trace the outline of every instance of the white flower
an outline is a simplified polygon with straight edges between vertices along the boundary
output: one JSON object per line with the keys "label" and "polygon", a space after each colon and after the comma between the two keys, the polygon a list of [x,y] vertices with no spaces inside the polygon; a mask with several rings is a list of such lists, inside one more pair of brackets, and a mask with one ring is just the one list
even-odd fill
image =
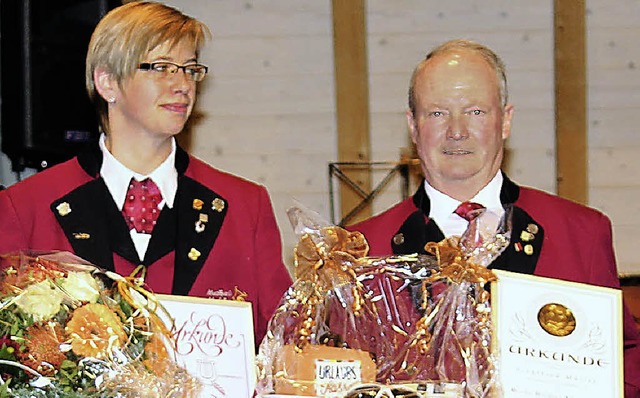
{"label": "white flower", "polygon": [[24,312],[33,316],[35,322],[49,319],[60,311],[64,294],[48,280],[44,280],[26,288],[21,295],[17,298],[15,302],[18,308]]}
{"label": "white flower", "polygon": [[67,277],[60,281],[60,286],[62,290],[74,299],[80,301],[93,303],[97,302],[100,294],[99,291],[100,289],[97,282],[92,275],[86,272],[70,272]]}

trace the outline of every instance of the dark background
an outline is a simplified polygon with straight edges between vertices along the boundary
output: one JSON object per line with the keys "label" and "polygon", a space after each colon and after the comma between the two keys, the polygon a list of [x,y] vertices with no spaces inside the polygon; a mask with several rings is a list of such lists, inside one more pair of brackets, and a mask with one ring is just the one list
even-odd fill
{"label": "dark background", "polygon": [[1,117],[2,150],[10,158],[13,171],[19,172],[28,167],[40,170],[73,157],[85,144],[98,136],[98,125],[95,111],[86,94],[84,72],[86,53],[91,34],[102,15],[123,2],[115,0],[0,0]]}

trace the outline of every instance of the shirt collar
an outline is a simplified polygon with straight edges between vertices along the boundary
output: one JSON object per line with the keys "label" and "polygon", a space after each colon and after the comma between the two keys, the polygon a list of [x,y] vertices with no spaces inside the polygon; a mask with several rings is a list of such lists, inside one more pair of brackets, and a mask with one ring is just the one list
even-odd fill
{"label": "shirt collar", "polygon": [[122,209],[131,177],[139,181],[150,177],[158,187],[162,195],[164,203],[171,209],[173,206],[177,188],[177,172],[175,168],[176,145],[174,137],[172,140],[172,149],[166,160],[148,175],[142,175],[127,168],[110,153],[105,144],[106,136],[102,134],[99,141],[99,146],[103,156],[103,161],[101,166],[100,173],[115,202],[119,209]]}
{"label": "shirt collar", "polygon": [[[431,204],[429,217],[435,220],[448,218],[454,212],[461,202],[439,191],[433,187],[425,180],[424,187]],[[478,203],[500,216],[505,212],[500,200],[500,193],[503,182],[503,176],[501,172],[497,172],[490,182],[475,195],[470,201]]]}

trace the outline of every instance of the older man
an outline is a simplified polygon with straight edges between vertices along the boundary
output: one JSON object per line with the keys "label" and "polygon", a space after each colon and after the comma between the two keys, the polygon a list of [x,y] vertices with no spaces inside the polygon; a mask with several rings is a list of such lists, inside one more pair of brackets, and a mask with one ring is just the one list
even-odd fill
{"label": "older man", "polygon": [[[492,50],[480,44],[468,41],[456,40],[442,44],[431,52],[414,70],[409,88],[409,109],[406,115],[412,139],[416,146],[425,180],[413,196],[377,216],[349,228],[363,232],[369,242],[372,255],[423,253],[425,243],[461,234],[469,223],[455,212],[463,202],[475,202],[500,215],[506,205],[513,205],[513,239],[506,251],[490,266],[493,268],[615,288],[619,287],[613,245],[610,219],[598,211],[534,189],[515,185],[501,170],[505,140],[510,136],[513,107],[508,102],[507,85],[504,64]],[[625,397],[640,397],[640,337],[629,311],[625,309],[624,336],[625,352]]]}

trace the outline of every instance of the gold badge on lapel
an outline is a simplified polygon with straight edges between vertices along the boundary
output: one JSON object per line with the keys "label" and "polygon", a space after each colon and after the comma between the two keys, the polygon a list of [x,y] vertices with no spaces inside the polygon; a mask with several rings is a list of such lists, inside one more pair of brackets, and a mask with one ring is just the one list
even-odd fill
{"label": "gold badge on lapel", "polygon": [[57,211],[60,216],[64,216],[68,215],[72,211],[70,206],[68,202],[61,202],[56,208]]}
{"label": "gold badge on lapel", "polygon": [[520,237],[521,240],[525,242],[527,242],[533,240],[535,237],[535,235],[527,231],[522,231]]}
{"label": "gold badge on lapel", "polygon": [[194,249],[196,248],[191,248],[190,252],[188,254],[188,258],[193,261],[197,261],[201,254],[198,250]]}
{"label": "gold badge on lapel", "polygon": [[404,240],[404,235],[401,233],[397,233],[393,238],[393,243],[397,245],[399,245],[403,244],[405,239]]}
{"label": "gold badge on lapel", "polygon": [[192,205],[193,209],[197,210],[201,210],[204,204],[204,203],[201,199],[197,199],[197,198],[193,200],[193,204]]}
{"label": "gold badge on lapel", "polygon": [[73,234],[74,239],[79,240],[83,240],[90,239],[90,234],[86,233],[76,233],[78,232],[74,233]]}
{"label": "gold badge on lapel", "polygon": [[212,201],[212,209],[218,212],[221,212],[225,207],[225,203],[222,199],[218,198],[217,198]]}
{"label": "gold badge on lapel", "polygon": [[538,233],[539,229],[537,225],[532,223],[530,225],[529,223],[526,229],[529,233],[534,234],[534,235]]}
{"label": "gold badge on lapel", "polygon": [[524,246],[524,253],[528,255],[532,255],[534,251],[533,248],[533,246],[529,244],[528,244]]}
{"label": "gold badge on lapel", "polygon": [[195,224],[195,230],[197,233],[201,233],[205,230],[206,224],[208,221],[208,215],[203,213],[201,213],[198,220]]}

